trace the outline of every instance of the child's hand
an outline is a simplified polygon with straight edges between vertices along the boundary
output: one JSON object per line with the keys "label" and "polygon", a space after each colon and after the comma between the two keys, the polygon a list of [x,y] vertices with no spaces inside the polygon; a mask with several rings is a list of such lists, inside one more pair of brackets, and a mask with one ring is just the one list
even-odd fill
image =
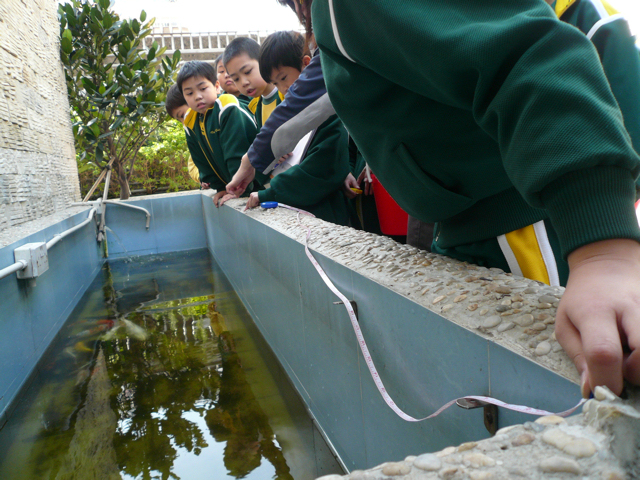
{"label": "child's hand", "polygon": [[[369,180],[366,174],[366,169],[367,168],[363,169],[359,176],[357,180],[357,184],[359,185],[363,185],[363,191],[364,195],[369,195],[373,194],[373,191],[372,184]],[[363,184],[364,181],[364,186]]]}
{"label": "child's hand", "polygon": [[359,188],[359,185],[354,176],[350,172],[345,179],[343,183],[342,190],[344,194],[347,198],[352,199],[358,195],[350,188]]}
{"label": "child's hand", "polygon": [[201,189],[204,190],[210,189],[210,184],[205,182],[201,182]]}
{"label": "child's hand", "polygon": [[217,207],[221,206],[224,203],[220,203],[220,199],[221,199],[227,195],[227,192],[224,190],[220,191],[219,191],[214,195],[213,200],[214,205]]}
{"label": "child's hand", "polygon": [[227,201],[234,198],[239,198],[235,195],[231,194],[226,194],[220,199],[218,207],[219,206],[222,206]]}
{"label": "child's hand", "polygon": [[255,177],[255,170],[251,165],[248,157],[245,153],[241,160],[241,164],[236,173],[226,187],[226,191],[239,197],[246,189]]}
{"label": "child's hand", "polygon": [[250,194],[250,195],[244,210],[245,212],[247,209],[254,208],[260,205],[259,196],[258,197],[258,192],[254,192]]}
{"label": "child's hand", "polygon": [[277,162],[278,165],[282,164],[285,161],[293,155],[293,153],[288,153],[279,158]]}
{"label": "child's hand", "polygon": [[597,242],[582,247],[569,254],[570,274],[565,292],[558,308],[556,323],[556,337],[574,362],[582,379],[582,394],[586,397],[596,386],[605,385],[619,395],[623,388],[623,378],[636,385],[640,385],[640,244],[632,240],[616,239]]}

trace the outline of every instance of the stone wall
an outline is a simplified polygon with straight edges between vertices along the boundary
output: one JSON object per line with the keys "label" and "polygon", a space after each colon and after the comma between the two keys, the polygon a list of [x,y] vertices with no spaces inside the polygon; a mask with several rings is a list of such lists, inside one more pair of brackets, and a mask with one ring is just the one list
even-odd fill
{"label": "stone wall", "polygon": [[0,231],[48,215],[65,208],[80,198],[79,184],[67,94],[62,65],[59,58],[59,24],[57,18],[57,2],[53,0],[0,0]]}

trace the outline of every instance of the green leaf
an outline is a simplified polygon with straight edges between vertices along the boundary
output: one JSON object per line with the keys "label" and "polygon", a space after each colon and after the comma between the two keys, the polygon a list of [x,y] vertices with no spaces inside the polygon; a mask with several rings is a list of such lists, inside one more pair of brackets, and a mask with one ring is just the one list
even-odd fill
{"label": "green leaf", "polygon": [[181,56],[181,54],[180,50],[176,50],[173,55],[173,64],[174,66],[178,64],[180,60]]}
{"label": "green leaf", "polygon": [[71,42],[73,39],[72,33],[70,29],[65,29],[62,34],[61,37],[67,39]]}
{"label": "green leaf", "polygon": [[143,10],[142,9],[140,16],[140,21],[143,22],[146,20],[147,15],[145,11]]}
{"label": "green leaf", "polygon": [[[69,54],[73,51],[71,39],[70,41],[68,38],[61,38],[61,48],[64,53],[68,55]],[[64,63],[68,63],[68,61]]]}
{"label": "green leaf", "polygon": [[131,23],[131,27],[133,31],[136,35],[138,35],[140,31],[140,24],[137,19],[133,19]]}

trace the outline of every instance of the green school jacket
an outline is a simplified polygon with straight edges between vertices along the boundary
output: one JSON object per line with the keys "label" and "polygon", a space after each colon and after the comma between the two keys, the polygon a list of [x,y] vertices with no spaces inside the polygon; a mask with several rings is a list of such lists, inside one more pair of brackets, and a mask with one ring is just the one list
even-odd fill
{"label": "green school jacket", "polygon": [[631,34],[627,20],[614,9],[604,0],[558,0],[552,5],[558,17],[562,20],[578,28],[592,41],[598,52],[605,74],[622,113],[625,126],[630,136],[636,152],[640,152],[640,52],[635,43],[635,39]]}
{"label": "green school jacket", "polygon": [[551,8],[541,0],[446,1],[420,0],[316,0],[312,6],[312,17],[328,92],[333,106],[380,181],[404,210],[421,220],[441,224],[435,240],[443,248],[489,239],[549,217],[558,234],[564,255],[585,244],[609,238],[629,238],[640,241],[640,231],[633,206],[636,179],[640,170],[640,159],[634,150],[593,44],[579,30],[558,20]]}
{"label": "green school jacket", "polygon": [[[227,184],[231,179],[239,167],[241,158],[247,151],[257,132],[253,117],[241,105],[235,96],[228,94],[222,94],[216,101],[214,105],[204,115],[191,110],[186,114],[185,127],[187,131],[187,144],[193,160],[200,173],[200,180],[209,184],[218,191],[224,190]],[[255,182],[247,190],[247,195],[261,187],[260,182]]]}
{"label": "green school jacket", "polygon": [[280,104],[284,99],[284,95],[279,91],[275,90],[272,95],[266,101],[263,96],[257,97],[252,99],[248,106],[249,111],[255,116],[256,122],[259,130],[262,126],[264,122],[262,118],[262,104],[271,104],[272,102],[276,102],[276,106]]}
{"label": "green school jacket", "polygon": [[316,131],[304,157],[299,164],[294,166],[272,178],[269,188],[258,193],[260,202],[275,201],[305,210],[326,221],[342,225],[349,225],[349,208],[347,199],[340,189],[349,171],[348,144],[348,135],[336,114],[322,124]]}

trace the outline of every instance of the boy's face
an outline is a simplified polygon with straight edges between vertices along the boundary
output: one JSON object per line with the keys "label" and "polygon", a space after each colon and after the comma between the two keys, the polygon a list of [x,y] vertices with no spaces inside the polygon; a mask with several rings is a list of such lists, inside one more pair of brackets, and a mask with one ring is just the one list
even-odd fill
{"label": "boy's face", "polygon": [[234,82],[228,74],[226,70],[222,61],[219,61],[217,67],[217,76],[218,82],[221,86],[225,92],[236,96],[239,92]]}
{"label": "boy's face", "polygon": [[190,106],[186,105],[181,105],[183,106],[178,107],[171,112],[170,116],[176,120],[181,121],[179,122],[184,123],[184,118]]}
{"label": "boy's face", "polygon": [[240,92],[245,95],[256,98],[263,94],[268,85],[261,76],[259,70],[259,65],[258,61],[249,57],[245,52],[233,58],[226,64],[227,72]]}
{"label": "boy's face", "polygon": [[298,78],[301,72],[301,71],[293,67],[287,66],[280,66],[271,70],[271,81],[282,94],[285,96],[289,88]]}
{"label": "boy's face", "polygon": [[183,81],[182,86],[182,91],[185,99],[189,107],[199,113],[204,113],[215,104],[217,97],[217,90],[215,85],[210,81],[204,77],[200,76],[194,76]]}

